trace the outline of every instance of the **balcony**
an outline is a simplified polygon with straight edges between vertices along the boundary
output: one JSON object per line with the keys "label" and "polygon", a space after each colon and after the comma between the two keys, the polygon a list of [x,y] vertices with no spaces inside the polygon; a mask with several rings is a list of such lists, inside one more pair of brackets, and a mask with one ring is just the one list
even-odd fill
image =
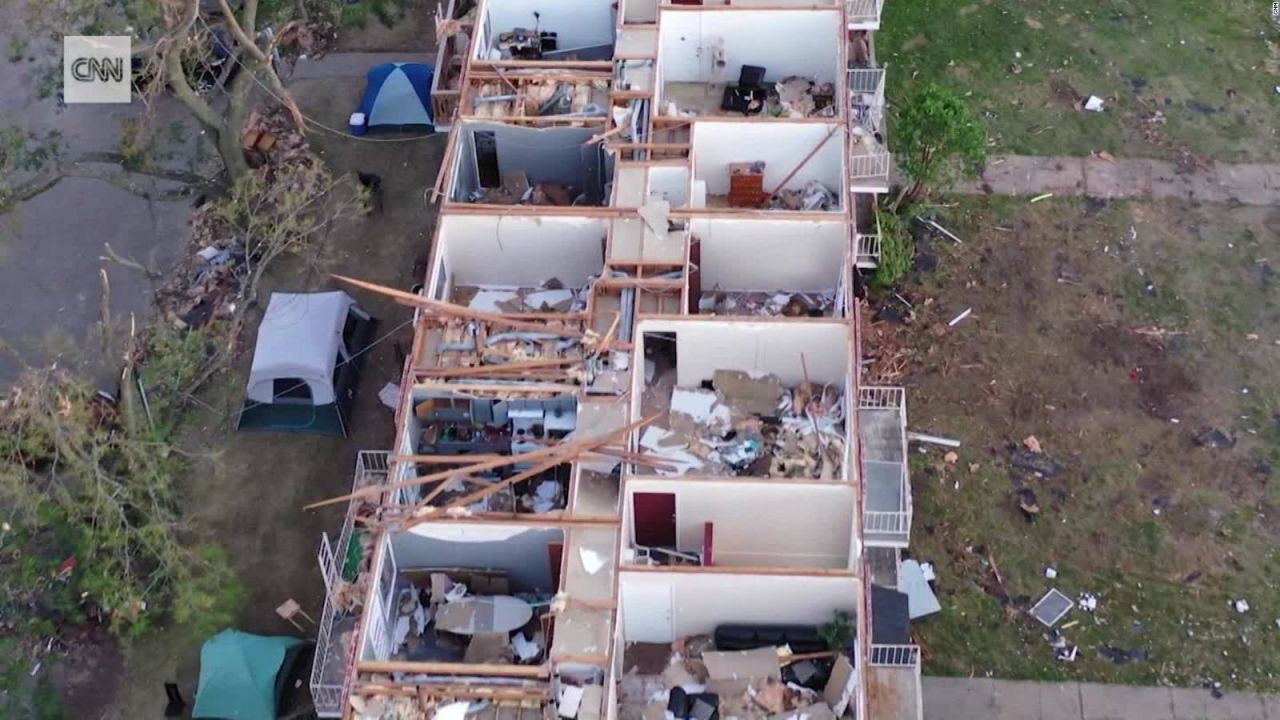
{"label": "balcony", "polygon": [[872,269],[877,268],[880,254],[880,235],[857,233],[855,237],[855,266],[862,269]]}
{"label": "balcony", "polygon": [[864,491],[863,532],[865,544],[875,546],[906,547],[909,541],[911,518],[911,498],[907,464],[905,392],[901,387],[864,387],[859,389],[858,420],[862,454]]}
{"label": "balcony", "polygon": [[[338,600],[339,588],[354,580],[350,573],[358,573],[361,563],[357,562],[354,568],[347,567],[350,556],[348,550],[352,541],[357,500],[349,508],[336,544],[330,543],[327,533],[322,537],[318,557],[326,589],[326,599],[318,627],[318,633],[310,684],[316,713],[320,717],[340,717],[350,688],[351,676],[349,671],[354,658],[352,647],[346,646],[359,623],[360,613],[350,611]],[[354,474],[353,492],[365,486],[384,484],[387,478],[389,453],[382,451],[359,451]]]}
{"label": "balcony", "polygon": [[883,69],[873,68],[847,69],[847,89],[849,97],[849,116],[851,140],[850,161],[850,185],[853,192],[887,192],[892,158],[885,147],[884,96],[885,74]]}
{"label": "balcony", "polygon": [[865,684],[869,716],[878,720],[919,720],[922,714],[919,649],[916,645],[887,645],[871,644]]}
{"label": "balcony", "polygon": [[848,30],[875,30],[879,28],[881,15],[883,8],[883,0],[846,0],[846,19]]}

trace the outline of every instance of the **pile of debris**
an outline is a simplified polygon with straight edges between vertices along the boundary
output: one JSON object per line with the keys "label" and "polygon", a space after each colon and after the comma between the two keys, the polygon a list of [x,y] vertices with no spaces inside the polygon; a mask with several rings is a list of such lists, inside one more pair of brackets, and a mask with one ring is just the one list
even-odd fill
{"label": "pile of debris", "polygon": [[472,114],[477,117],[500,118],[515,116],[528,118],[603,117],[608,103],[609,82],[606,78],[569,81],[542,79],[518,79],[518,87],[509,81],[480,83],[471,101],[473,105]]}
{"label": "pile of debris", "polygon": [[427,363],[423,375],[441,378],[469,378],[473,380],[505,370],[518,371],[522,379],[571,382],[583,381],[579,374],[587,353],[581,341],[582,332],[570,328],[547,324],[545,330],[513,329],[494,322],[450,318],[439,327],[439,341],[436,347],[436,356]]}
{"label": "pile of debris", "polygon": [[546,182],[531,184],[525,172],[515,172],[502,175],[501,186],[494,188],[479,188],[467,194],[467,202],[477,204],[556,206],[583,205],[586,201],[586,196],[575,191],[574,187],[558,182]]}
{"label": "pile of debris", "polygon": [[698,307],[699,313],[738,316],[830,317],[834,306],[835,290],[821,293],[751,292],[728,292],[716,290],[702,293]]}
{"label": "pile of debris", "polygon": [[670,469],[657,468],[657,473],[667,475],[692,474],[834,480],[840,477],[845,449],[843,392],[838,388],[805,382],[787,390],[775,375],[753,376],[738,370],[717,370],[707,388],[673,388],[670,400],[670,430],[650,425],[640,438],[642,452],[653,455]]}
{"label": "pile of debris", "polygon": [[835,117],[837,113],[834,102],[835,92],[834,83],[818,83],[808,78],[797,76],[790,76],[775,84],[777,110],[770,106],[770,115],[794,118],[823,117]]}
{"label": "pile of debris", "polygon": [[703,720],[719,716],[753,720],[782,720],[786,718],[806,718],[810,720],[833,720],[845,712],[851,700],[854,674],[852,664],[846,656],[828,651],[797,654],[787,645],[732,651],[717,651],[710,636],[697,636],[677,641],[668,664],[660,676],[661,688],[646,697],[642,717],[646,720]]}
{"label": "pile of debris", "polygon": [[559,280],[552,278],[538,287],[484,286],[455,286],[451,301],[475,310],[510,314],[560,312],[578,312],[586,309],[589,289],[565,288]]}
{"label": "pile of debris", "polygon": [[818,180],[812,180],[799,189],[779,189],[767,202],[765,208],[771,210],[806,211],[832,211],[841,209],[834,193]]}
{"label": "pile of debris", "polygon": [[[244,244],[248,239],[225,204],[216,201],[203,203],[188,220],[191,228],[190,254],[180,263],[157,293],[157,302],[165,319],[180,328],[201,326],[213,319],[224,320],[235,316],[238,302],[244,293],[250,259]],[[260,222],[269,219],[273,193],[310,193],[321,195],[326,189],[319,186],[328,176],[312,171],[323,166],[285,109],[277,108],[264,114],[253,112],[246,123],[242,146],[264,197],[255,211]]]}

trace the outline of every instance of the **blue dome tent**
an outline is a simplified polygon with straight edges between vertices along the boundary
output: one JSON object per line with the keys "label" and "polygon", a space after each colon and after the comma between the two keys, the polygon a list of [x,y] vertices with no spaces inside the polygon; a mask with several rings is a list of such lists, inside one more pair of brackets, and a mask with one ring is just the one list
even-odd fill
{"label": "blue dome tent", "polygon": [[[366,78],[366,88],[362,99],[352,119],[351,128],[353,134],[363,134],[366,129],[380,129],[399,130],[424,128],[434,131],[434,125],[431,113],[430,91],[434,68],[430,65],[419,63],[387,63],[369,69]],[[363,123],[358,121],[357,115],[363,115]]]}

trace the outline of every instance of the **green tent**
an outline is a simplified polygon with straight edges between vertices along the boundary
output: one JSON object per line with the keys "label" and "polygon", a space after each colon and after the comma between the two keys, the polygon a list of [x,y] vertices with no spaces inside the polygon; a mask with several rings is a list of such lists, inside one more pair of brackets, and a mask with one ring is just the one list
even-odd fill
{"label": "green tent", "polygon": [[308,641],[296,638],[259,636],[232,630],[225,630],[206,640],[201,649],[199,678],[192,718],[214,720],[276,720],[282,685],[299,648]]}

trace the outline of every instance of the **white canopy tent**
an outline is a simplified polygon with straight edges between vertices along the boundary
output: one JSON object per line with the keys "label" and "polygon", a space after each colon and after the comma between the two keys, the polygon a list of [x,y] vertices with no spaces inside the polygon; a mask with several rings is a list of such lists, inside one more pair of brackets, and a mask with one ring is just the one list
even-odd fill
{"label": "white canopy tent", "polygon": [[338,362],[349,358],[348,349],[343,346],[342,332],[350,309],[355,303],[344,291],[319,293],[273,293],[259,329],[248,385],[248,397],[251,402],[276,403],[278,396],[276,381],[283,380],[296,386],[300,380],[310,389],[310,405],[324,405],[334,403],[336,399],[333,383],[334,368]]}

